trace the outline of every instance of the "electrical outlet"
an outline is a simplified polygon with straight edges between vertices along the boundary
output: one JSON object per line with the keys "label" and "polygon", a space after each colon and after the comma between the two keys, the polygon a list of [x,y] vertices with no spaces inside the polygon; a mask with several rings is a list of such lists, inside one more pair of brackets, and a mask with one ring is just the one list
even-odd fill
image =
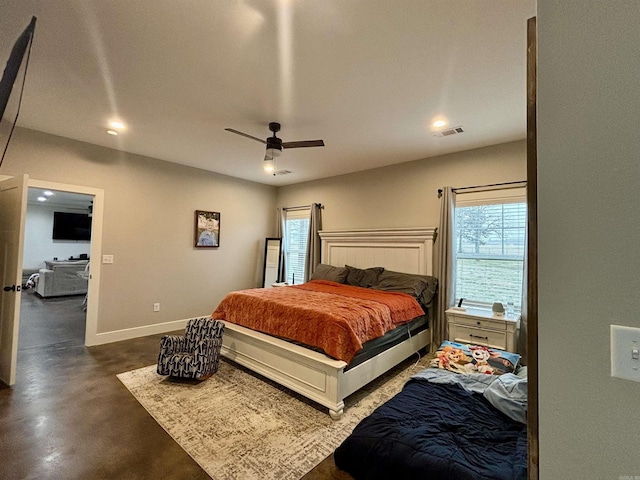
{"label": "electrical outlet", "polygon": [[153,306],[153,311],[155,312],[159,312],[160,310],[160,303],[154,303]]}
{"label": "electrical outlet", "polygon": [[102,258],[102,263],[105,264],[113,264],[114,262],[114,256],[112,255],[103,255]]}
{"label": "electrical outlet", "polygon": [[614,377],[640,382],[640,328],[636,328],[616,325],[610,325],[611,347],[611,376]]}

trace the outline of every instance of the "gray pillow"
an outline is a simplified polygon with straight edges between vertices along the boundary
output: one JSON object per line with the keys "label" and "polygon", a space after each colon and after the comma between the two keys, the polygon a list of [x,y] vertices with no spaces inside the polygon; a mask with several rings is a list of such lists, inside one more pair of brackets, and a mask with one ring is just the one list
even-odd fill
{"label": "gray pillow", "polygon": [[346,284],[366,288],[370,288],[378,282],[378,278],[385,268],[381,267],[374,267],[365,269],[361,269],[347,265],[345,265],[347,271]]}
{"label": "gray pillow", "polygon": [[425,275],[410,274],[385,270],[380,275],[377,283],[373,288],[385,291],[406,293],[412,296],[418,300],[424,305],[428,305],[431,301],[437,289],[437,279],[433,277]]}
{"label": "gray pillow", "polygon": [[310,280],[324,280],[331,281],[339,283],[345,283],[347,275],[347,269],[342,267],[337,267],[325,264],[318,264],[310,278]]}

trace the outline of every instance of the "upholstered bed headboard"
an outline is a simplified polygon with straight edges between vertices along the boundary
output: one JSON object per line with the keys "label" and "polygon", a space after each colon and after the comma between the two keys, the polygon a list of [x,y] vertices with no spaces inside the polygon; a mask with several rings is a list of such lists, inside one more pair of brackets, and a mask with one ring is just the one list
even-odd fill
{"label": "upholstered bed headboard", "polygon": [[340,267],[347,265],[359,268],[366,268],[380,266],[392,271],[433,276],[433,245],[437,228],[425,227],[423,228],[403,228],[319,231],[322,243],[321,253],[322,263]]}

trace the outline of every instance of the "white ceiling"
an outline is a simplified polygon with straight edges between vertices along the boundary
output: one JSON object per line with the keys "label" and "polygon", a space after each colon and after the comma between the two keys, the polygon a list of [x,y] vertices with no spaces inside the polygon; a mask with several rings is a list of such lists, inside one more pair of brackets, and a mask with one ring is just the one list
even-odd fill
{"label": "white ceiling", "polygon": [[[38,19],[18,125],[27,128],[272,185],[285,185],[526,138],[526,20],[535,15],[535,0],[75,0],[1,0],[0,5],[0,63],[6,63],[12,44],[34,14]],[[326,147],[285,149],[276,166],[294,173],[275,177],[262,172],[265,145],[223,130],[228,127],[265,139],[270,134],[267,125],[274,120],[283,124],[279,137],[286,141],[323,139]],[[464,133],[440,139],[432,135],[430,122],[443,115],[452,127],[463,125]],[[109,119],[119,118],[129,127],[116,138],[106,134]]]}
{"label": "white ceiling", "polygon": [[[28,187],[28,204],[43,205],[68,209],[75,209],[85,211],[87,211],[89,206],[93,204],[93,196],[69,192],[43,189],[42,188]],[[38,200],[38,198],[45,198],[45,201]]]}

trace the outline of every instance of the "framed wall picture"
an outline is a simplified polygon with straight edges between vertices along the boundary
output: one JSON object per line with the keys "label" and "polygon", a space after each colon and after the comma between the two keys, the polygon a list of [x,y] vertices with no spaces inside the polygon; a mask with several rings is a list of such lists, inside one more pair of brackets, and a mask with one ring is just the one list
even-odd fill
{"label": "framed wall picture", "polygon": [[220,243],[220,212],[215,212],[196,210],[195,213],[195,248],[207,248],[218,247]]}

